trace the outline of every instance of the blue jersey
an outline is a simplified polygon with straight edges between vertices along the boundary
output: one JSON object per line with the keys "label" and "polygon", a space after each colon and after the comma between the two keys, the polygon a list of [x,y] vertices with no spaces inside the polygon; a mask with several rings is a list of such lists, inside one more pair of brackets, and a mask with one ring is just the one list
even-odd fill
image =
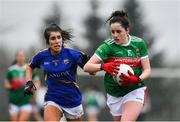
{"label": "blue jersey", "polygon": [[47,92],[45,96],[45,101],[52,101],[60,105],[60,106],[68,108],[75,107],[81,104],[82,99],[80,91],[77,85],[77,67],[78,65],[82,68],[84,65],[82,57],[82,52],[73,49],[67,48],[62,48],[61,53],[57,56],[55,56],[51,54],[50,49],[45,49],[36,54],[33,58],[30,64],[31,69],[36,68],[42,68],[44,71],[46,75],[46,83],[48,88]]}

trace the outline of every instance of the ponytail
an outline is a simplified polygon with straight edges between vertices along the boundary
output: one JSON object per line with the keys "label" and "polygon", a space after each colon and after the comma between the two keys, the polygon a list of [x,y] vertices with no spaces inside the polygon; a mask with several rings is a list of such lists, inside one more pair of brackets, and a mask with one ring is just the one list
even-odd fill
{"label": "ponytail", "polygon": [[110,26],[112,23],[117,23],[115,22],[122,24],[120,25],[126,29],[130,27],[130,22],[129,21],[127,12],[126,12],[122,10],[123,11],[114,11],[106,21],[106,24],[108,21]]}

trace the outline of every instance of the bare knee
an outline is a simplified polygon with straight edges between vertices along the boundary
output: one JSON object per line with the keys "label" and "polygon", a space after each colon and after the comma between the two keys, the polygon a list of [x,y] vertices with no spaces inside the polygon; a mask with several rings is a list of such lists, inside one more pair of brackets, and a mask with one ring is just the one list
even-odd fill
{"label": "bare knee", "polygon": [[15,115],[10,115],[10,120],[13,121],[18,121],[18,114],[13,114]]}
{"label": "bare knee", "polygon": [[17,121],[28,121],[30,117],[31,113],[32,112],[21,111],[19,116],[19,120]]}
{"label": "bare knee", "polygon": [[139,102],[133,101],[128,101],[130,102],[126,102],[123,106],[123,109],[122,114],[121,121],[132,121],[130,122],[135,121],[136,121],[143,107],[143,104]]}

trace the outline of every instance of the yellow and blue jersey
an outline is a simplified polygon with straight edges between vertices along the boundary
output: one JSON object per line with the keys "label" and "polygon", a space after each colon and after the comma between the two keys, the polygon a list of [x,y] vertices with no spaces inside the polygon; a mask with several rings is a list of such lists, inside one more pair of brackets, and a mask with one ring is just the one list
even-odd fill
{"label": "yellow and blue jersey", "polygon": [[75,107],[81,104],[82,98],[79,88],[77,86],[77,66],[80,66],[82,69],[87,59],[84,62],[84,54],[81,52],[77,50],[68,48],[62,48],[62,49],[59,55],[55,56],[51,54],[50,49],[48,49],[41,51],[34,56],[30,64],[31,69],[32,68],[42,68],[47,76],[46,83],[48,87],[47,93],[46,93],[45,97],[45,101],[52,101],[60,105],[60,106],[68,108]]}

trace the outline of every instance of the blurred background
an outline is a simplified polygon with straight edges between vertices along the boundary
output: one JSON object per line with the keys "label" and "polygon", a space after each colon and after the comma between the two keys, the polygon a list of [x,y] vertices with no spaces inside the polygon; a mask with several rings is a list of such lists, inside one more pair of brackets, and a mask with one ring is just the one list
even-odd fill
{"label": "blurred background", "polygon": [[[180,120],[180,73],[180,49],[178,45],[180,45],[180,36],[177,35],[180,33],[180,0],[0,0],[0,120],[9,120],[8,107],[8,92],[3,88],[5,75],[8,68],[12,63],[15,57],[15,52],[19,49],[25,49],[29,61],[36,52],[41,49],[47,47],[47,46],[43,37],[43,31],[48,24],[55,23],[59,25],[64,29],[70,29],[75,37],[67,44],[72,47],[83,51],[92,56],[96,49],[110,34],[108,26],[105,22],[106,20],[114,10],[121,10],[123,9],[127,11],[129,15],[131,24],[131,34],[143,38],[148,45],[150,61],[151,59],[152,73],[151,77],[147,82],[149,97],[147,105],[138,120],[144,120],[148,121],[155,120]],[[95,86],[96,90],[101,92],[105,95],[103,84],[103,74],[97,74],[97,76],[90,76],[79,69],[79,85],[83,94],[90,85]],[[110,121],[112,118],[106,105],[99,110],[101,111],[98,117],[99,120]],[[87,121],[87,116],[83,119]]]}

